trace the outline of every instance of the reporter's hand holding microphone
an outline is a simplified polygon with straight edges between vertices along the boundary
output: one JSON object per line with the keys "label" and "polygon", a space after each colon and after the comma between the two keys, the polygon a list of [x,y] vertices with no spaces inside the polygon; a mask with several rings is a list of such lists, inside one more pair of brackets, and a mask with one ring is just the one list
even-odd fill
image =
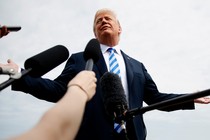
{"label": "reporter's hand holding microphone", "polygon": [[9,32],[10,31],[8,31],[6,26],[2,26],[2,28],[0,25],[0,38],[2,38],[2,37],[7,35]]}
{"label": "reporter's hand holding microphone", "polygon": [[21,26],[7,26],[5,25],[1,26],[0,24],[0,37],[1,39],[4,35],[5,36],[11,32],[16,32],[20,30],[21,28]]}

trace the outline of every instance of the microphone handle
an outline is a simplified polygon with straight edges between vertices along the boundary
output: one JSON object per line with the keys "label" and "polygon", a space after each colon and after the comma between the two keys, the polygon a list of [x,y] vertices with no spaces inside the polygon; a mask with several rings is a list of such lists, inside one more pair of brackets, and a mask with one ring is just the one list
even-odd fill
{"label": "microphone handle", "polygon": [[130,119],[136,116],[136,115],[143,114],[146,112],[157,109],[163,109],[169,107],[170,107],[181,104],[192,101],[197,98],[204,97],[210,95],[210,89],[207,89],[196,93],[188,94],[183,95],[175,98],[170,99],[160,102],[144,107],[140,108],[139,106],[139,108],[135,108],[127,111],[125,115],[126,120],[127,119]]}
{"label": "microphone handle", "polygon": [[[16,32],[20,30],[21,28],[21,26],[6,26],[8,31],[12,32]],[[0,27],[1,30],[3,28],[1,27]]]}
{"label": "microphone handle", "polygon": [[85,70],[92,71],[94,63],[93,59],[88,59],[86,63]]}

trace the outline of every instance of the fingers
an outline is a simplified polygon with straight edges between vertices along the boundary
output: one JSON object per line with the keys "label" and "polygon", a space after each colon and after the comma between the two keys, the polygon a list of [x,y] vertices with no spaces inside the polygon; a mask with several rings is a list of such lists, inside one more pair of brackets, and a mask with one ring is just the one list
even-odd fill
{"label": "fingers", "polygon": [[0,33],[0,37],[6,36],[9,32],[10,31],[8,31],[6,26],[2,26],[1,32]]}
{"label": "fingers", "polygon": [[16,65],[14,61],[12,59],[8,59],[7,62],[7,63],[11,64],[15,64]]}
{"label": "fingers", "polygon": [[4,67],[6,69],[12,69],[16,72],[20,71],[19,70],[19,66],[10,59],[8,59],[7,62],[7,64],[4,64],[0,63],[0,67]]}
{"label": "fingers", "polygon": [[199,98],[194,100],[196,104],[197,103],[204,104],[209,104],[210,102],[210,98],[208,97],[201,97],[203,98]]}
{"label": "fingers", "polygon": [[[0,66],[7,66],[9,64],[6,64],[0,63]],[[9,63],[8,60],[9,60],[8,58],[7,63]]]}
{"label": "fingers", "polygon": [[10,58],[9,60],[8,58],[7,63],[12,63],[13,62]]}
{"label": "fingers", "polygon": [[208,97],[204,97],[203,99],[203,103],[206,104],[210,103],[210,98]]}

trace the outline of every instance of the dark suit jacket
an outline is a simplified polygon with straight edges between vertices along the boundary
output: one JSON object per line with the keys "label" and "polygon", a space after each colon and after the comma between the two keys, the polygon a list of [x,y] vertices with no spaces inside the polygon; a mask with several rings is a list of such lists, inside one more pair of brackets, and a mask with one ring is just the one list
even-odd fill
{"label": "dark suit jacket", "polygon": [[[60,76],[59,76],[53,81],[48,79],[38,78],[34,79],[29,76],[26,76],[17,82],[12,85],[12,90],[19,90],[30,94],[40,99],[46,100],[52,102],[56,102],[64,95],[66,91],[66,87],[69,81],[80,71],[84,70],[86,62],[83,58],[83,54],[81,51],[80,53],[72,54],[67,62],[65,67]],[[91,140],[95,139],[100,140],[113,140],[113,123],[112,119],[108,117],[105,111],[104,106],[102,101],[100,85],[100,79],[107,70],[104,58],[101,53],[101,57],[98,62],[94,65],[93,70],[96,74],[97,79],[97,87],[95,95],[90,102],[88,102],[86,107],[85,112],[81,126],[76,139],[81,140]],[[125,62],[127,74],[127,78],[129,94],[129,105],[130,109],[141,107],[144,100],[147,104],[151,104],[179,96],[181,95],[176,94],[170,94],[160,93],[157,88],[154,82],[142,63],[128,56],[123,52],[122,52]],[[142,115],[138,115],[133,119],[134,131],[138,140],[144,140],[146,137],[146,131]],[[180,109],[194,109],[194,103],[190,102],[171,108],[166,108],[165,111],[170,111]]]}

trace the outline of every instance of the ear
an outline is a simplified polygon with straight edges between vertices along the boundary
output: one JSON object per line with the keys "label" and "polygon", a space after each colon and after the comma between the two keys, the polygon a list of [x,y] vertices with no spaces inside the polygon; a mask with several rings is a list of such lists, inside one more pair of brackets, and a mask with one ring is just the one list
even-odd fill
{"label": "ear", "polygon": [[121,34],[122,30],[119,20],[118,22],[118,27],[119,25],[118,33]]}
{"label": "ear", "polygon": [[120,25],[119,24],[118,34],[120,37],[122,30],[122,29]]}
{"label": "ear", "polygon": [[95,36],[96,39],[97,37],[95,29],[95,26],[93,29],[93,32]]}
{"label": "ear", "polygon": [[118,30],[119,34],[121,34],[122,30],[121,26],[119,26],[119,32]]}

